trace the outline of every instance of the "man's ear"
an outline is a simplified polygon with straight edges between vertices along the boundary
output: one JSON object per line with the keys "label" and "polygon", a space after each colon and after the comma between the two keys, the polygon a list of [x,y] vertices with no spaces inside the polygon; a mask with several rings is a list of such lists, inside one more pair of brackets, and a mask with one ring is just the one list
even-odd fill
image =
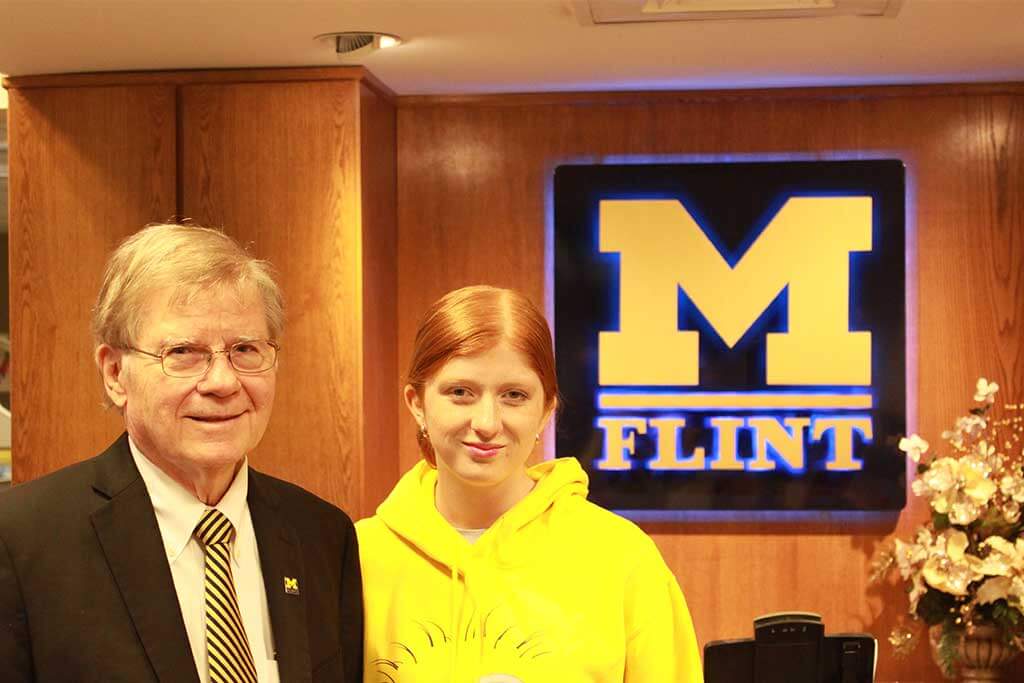
{"label": "man's ear", "polygon": [[425,418],[422,401],[416,389],[411,384],[407,384],[404,389],[403,393],[406,405],[408,409],[416,421],[420,430],[425,429]]}
{"label": "man's ear", "polygon": [[124,354],[122,350],[116,349],[106,344],[101,344],[95,349],[95,361],[100,371],[105,391],[112,404],[118,408],[123,408],[127,401],[127,394],[123,382],[123,360]]}

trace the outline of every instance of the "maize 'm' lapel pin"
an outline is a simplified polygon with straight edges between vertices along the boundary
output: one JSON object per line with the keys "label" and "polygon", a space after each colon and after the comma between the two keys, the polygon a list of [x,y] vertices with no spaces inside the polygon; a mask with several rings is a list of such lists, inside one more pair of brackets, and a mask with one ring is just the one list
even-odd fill
{"label": "maize 'm' lapel pin", "polygon": [[298,579],[285,576],[284,579],[284,590],[286,594],[291,595],[298,595],[300,594],[298,582]]}

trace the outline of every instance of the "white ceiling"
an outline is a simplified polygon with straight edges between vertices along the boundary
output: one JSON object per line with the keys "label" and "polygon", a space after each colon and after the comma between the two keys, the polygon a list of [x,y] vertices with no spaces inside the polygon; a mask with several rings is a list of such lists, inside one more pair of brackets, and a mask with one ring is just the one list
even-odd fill
{"label": "white ceiling", "polygon": [[[573,0],[57,0],[0,0],[0,72],[15,75],[93,71],[346,64],[362,63],[399,95],[631,89],[684,89],[902,83],[1024,80],[1024,0],[904,0],[896,18],[841,17],[586,26],[578,21]],[[313,41],[316,34],[347,30],[376,30],[399,34],[407,41],[400,47],[341,62],[329,43]]]}

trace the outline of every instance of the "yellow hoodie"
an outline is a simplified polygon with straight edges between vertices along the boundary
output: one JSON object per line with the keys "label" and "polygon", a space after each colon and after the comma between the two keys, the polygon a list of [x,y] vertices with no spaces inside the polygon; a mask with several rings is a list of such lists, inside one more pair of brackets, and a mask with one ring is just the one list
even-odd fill
{"label": "yellow hoodie", "polygon": [[438,473],[422,461],[405,474],[373,517],[357,523],[365,601],[365,683],[701,683],[701,662],[690,615],[678,585],[652,540],[632,523],[587,501],[587,476],[575,459],[557,459],[530,468],[529,475],[538,482],[530,493],[496,522],[472,545],[437,512],[433,495]]}

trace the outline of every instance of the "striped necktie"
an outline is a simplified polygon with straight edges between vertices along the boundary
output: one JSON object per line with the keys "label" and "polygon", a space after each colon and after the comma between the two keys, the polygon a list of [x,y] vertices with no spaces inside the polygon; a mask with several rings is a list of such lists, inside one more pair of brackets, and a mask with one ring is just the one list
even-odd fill
{"label": "striped necktie", "polygon": [[234,529],[229,520],[217,509],[206,509],[194,533],[195,537],[204,547],[205,561],[205,609],[207,654],[210,683],[257,683],[257,676],[251,651],[241,617],[231,571],[231,545],[234,538]]}

